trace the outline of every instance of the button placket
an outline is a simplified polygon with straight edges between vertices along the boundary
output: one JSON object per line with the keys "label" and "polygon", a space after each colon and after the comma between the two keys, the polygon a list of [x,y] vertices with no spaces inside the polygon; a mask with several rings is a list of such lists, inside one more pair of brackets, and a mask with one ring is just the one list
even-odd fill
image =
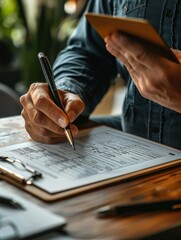
{"label": "button placket", "polygon": [[173,16],[173,11],[171,10],[166,10],[166,11],[165,15],[170,18],[171,17]]}

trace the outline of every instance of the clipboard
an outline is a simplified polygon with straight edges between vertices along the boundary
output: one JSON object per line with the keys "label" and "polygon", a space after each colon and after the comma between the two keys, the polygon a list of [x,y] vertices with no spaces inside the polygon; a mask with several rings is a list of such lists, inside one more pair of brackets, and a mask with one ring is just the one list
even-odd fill
{"label": "clipboard", "polygon": [[[57,216],[56,214],[52,213],[40,206],[38,206],[27,200],[18,195],[18,193],[14,193],[6,188],[6,184],[2,183],[0,187],[0,195],[4,198],[13,202],[13,201],[18,205],[0,204],[0,226],[1,224],[0,233],[0,239],[33,239],[37,237],[43,237],[40,239],[47,239],[45,234],[53,233],[58,231],[59,233],[63,229],[66,224],[66,219],[62,216]],[[5,227],[3,232],[3,226]]]}
{"label": "clipboard", "polygon": [[[18,174],[16,167],[13,172],[9,167],[12,165],[7,168],[8,165],[3,165],[0,160],[0,178],[33,195],[47,202],[55,201],[75,195],[88,191],[120,182],[124,180],[130,179],[141,176],[146,174],[151,173],[181,164],[181,151],[147,140],[133,135],[121,132],[117,130],[112,129],[108,127],[97,127],[95,128],[81,131],[81,135],[76,139],[76,145],[78,145],[78,138],[83,137],[82,142],[83,144],[80,146],[76,146],[77,149],[84,146],[85,142],[84,137],[94,138],[101,135],[106,133],[108,137],[110,135],[117,137],[121,139],[130,141],[130,143],[135,144],[139,147],[140,143],[144,144],[144,149],[148,143],[148,148],[156,148],[158,153],[163,150],[164,152],[164,156],[162,160],[155,161],[149,164],[146,158],[143,159],[144,162],[139,164],[138,166],[130,165],[124,172],[124,168],[111,173],[107,171],[104,177],[95,179],[96,177],[100,177],[101,173],[93,176],[94,180],[81,185],[77,185],[76,179],[72,182],[76,182],[75,183],[74,187],[54,192],[49,192],[43,189],[38,184],[39,179],[43,177],[38,171],[40,170],[36,169],[34,173],[32,168],[28,177],[24,177]],[[28,147],[32,146],[32,150],[36,145],[46,148],[45,144],[36,143],[30,142],[25,143]],[[100,153],[95,153],[95,156],[93,155],[96,148],[88,150],[87,156],[90,156],[90,153],[94,157],[99,156]],[[13,149],[23,149],[23,144],[17,144],[12,146]],[[103,147],[102,151],[101,160],[104,156],[104,152],[107,147],[106,144]],[[65,144],[70,149],[69,143],[63,143],[57,146],[57,148],[61,148],[61,145]],[[106,160],[110,164],[110,156],[109,155]],[[53,149],[53,146],[49,144],[49,149]],[[119,159],[121,160],[127,157],[125,155]],[[45,153],[46,159],[48,159],[50,155],[48,157]],[[120,153],[124,151],[126,150],[124,148]],[[109,149],[106,151],[111,152],[111,150]],[[139,153],[137,158],[140,158]],[[1,154],[5,152],[2,150]],[[116,144],[113,144],[113,150],[114,146]],[[31,161],[31,156],[29,156]],[[109,141],[106,143],[109,144]]]}
{"label": "clipboard", "polygon": [[163,39],[157,32],[154,28],[147,20],[138,18],[132,18],[118,17],[102,14],[86,13],[85,16],[88,22],[90,23],[103,39],[107,36],[114,32],[119,31],[120,31],[127,34],[132,36],[138,40],[140,42],[144,42],[148,47],[148,48],[166,58],[176,63],[180,63],[179,62],[177,58],[171,50]]}
{"label": "clipboard", "polygon": [[181,159],[178,159],[171,163],[164,164],[164,166],[157,166],[149,169],[137,171],[137,172],[114,178],[105,180],[103,181],[88,185],[74,189],[54,194],[50,194],[44,191],[32,184],[23,184],[17,181],[16,181],[5,174],[0,173],[0,177],[1,179],[6,181],[17,187],[46,202],[53,202],[73,196],[84,193],[89,191],[98,189],[102,187],[110,186],[117,183],[130,179],[133,179],[139,177],[159,171],[164,170],[170,167],[174,167],[181,164]]}

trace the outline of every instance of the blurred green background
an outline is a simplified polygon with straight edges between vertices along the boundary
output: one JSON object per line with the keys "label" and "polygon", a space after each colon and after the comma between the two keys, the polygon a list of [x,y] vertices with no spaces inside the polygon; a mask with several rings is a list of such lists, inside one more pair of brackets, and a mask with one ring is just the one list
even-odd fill
{"label": "blurred green background", "polygon": [[88,0],[53,0],[49,1],[45,0],[0,0],[0,77],[0,83],[3,83],[9,86],[20,95],[26,91],[32,82],[44,81],[43,77],[37,56],[38,52],[43,51],[48,57],[51,64],[52,64],[58,52],[65,47],[68,38],[74,29],[85,7]]}

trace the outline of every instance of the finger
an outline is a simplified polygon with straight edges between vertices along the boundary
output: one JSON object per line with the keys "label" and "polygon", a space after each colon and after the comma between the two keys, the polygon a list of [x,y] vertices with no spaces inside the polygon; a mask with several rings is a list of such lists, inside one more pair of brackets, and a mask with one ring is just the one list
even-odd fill
{"label": "finger", "polygon": [[111,41],[111,42],[110,46],[108,42],[106,45],[108,50],[122,62],[128,70],[135,84],[142,95],[144,94],[144,89],[147,88],[147,85],[151,85],[150,84],[145,76],[149,73],[149,76],[151,71],[134,58],[132,55],[126,54],[125,55],[126,57],[123,56],[119,51],[119,47]]}
{"label": "finger", "polygon": [[122,62],[126,62],[126,60],[124,56],[120,51],[120,48],[117,44],[117,42],[115,45],[111,37],[106,37],[105,40],[106,44],[106,48],[111,54],[117,58]]}
{"label": "finger", "polygon": [[[119,51],[120,48],[110,40],[110,41],[107,42],[106,46],[110,53],[111,53],[119,59],[125,66],[129,72],[135,84],[142,94],[144,91],[145,86],[150,85],[150,84],[145,76],[149,74],[150,75],[152,71],[151,71],[138,61],[131,55],[126,53],[124,57]],[[109,44],[110,43],[112,44]]]}
{"label": "finger", "polygon": [[116,40],[110,37],[107,37],[106,40],[106,46],[108,51],[122,62],[128,70],[131,75],[133,75],[137,73],[139,69],[140,71],[144,70],[142,64],[135,59],[132,55],[125,52],[121,48],[117,41],[114,41]]}
{"label": "finger", "polygon": [[130,37],[125,34],[116,32],[117,33],[112,34],[111,37],[113,42],[118,44],[119,42],[120,47],[119,49],[122,54],[127,58],[128,55],[133,55],[131,56],[137,60],[135,61],[138,61],[143,65],[149,68],[155,66],[157,66],[158,61],[157,59],[159,56],[149,50],[148,47],[144,46],[144,45],[134,38]]}
{"label": "finger", "polygon": [[50,119],[48,118],[42,113],[38,111],[34,108],[32,108],[32,110],[27,111],[24,109],[23,109],[21,114],[24,119],[26,123],[34,127],[34,129],[38,129],[43,128],[51,131],[57,134],[63,134],[63,130],[60,126],[55,123]]}
{"label": "finger", "polygon": [[106,46],[110,46],[109,47],[114,49],[115,50],[120,53],[121,51],[123,54],[124,49],[120,47],[122,46],[120,44],[115,37],[114,39],[112,35],[111,35],[109,36],[104,39],[106,43]]}
{"label": "finger", "polygon": [[68,119],[66,115],[63,110],[58,107],[49,96],[49,90],[47,85],[43,85],[40,83],[35,84],[31,85],[30,89],[30,93],[33,104],[35,108],[36,109],[41,112],[43,113],[50,119],[61,127],[63,128],[67,126],[68,124]]}
{"label": "finger", "polygon": [[111,42],[113,41],[109,42],[106,45],[106,47],[109,52],[123,63],[130,73],[130,74],[134,74],[136,66],[134,65],[136,64],[132,64],[136,62],[134,61],[133,63],[132,59],[131,54],[129,57],[127,56],[129,58],[124,57],[124,55],[120,52],[118,47]]}
{"label": "finger", "polygon": [[[85,106],[83,102],[80,97],[72,93],[68,92],[64,92],[64,99],[65,111],[67,114],[69,119],[69,122],[73,123],[72,122],[84,111]],[[62,91],[58,92],[61,93],[61,92]]]}
{"label": "finger", "polygon": [[50,137],[49,135],[41,135],[40,132],[35,132],[37,131],[32,130],[32,127],[26,123],[25,126],[26,131],[28,132],[31,138],[35,141],[48,144],[52,144],[60,142],[62,142],[66,139],[64,137],[60,136],[54,137],[56,136],[52,137],[54,136]]}
{"label": "finger", "polygon": [[[61,134],[55,134],[55,133],[48,130],[42,127],[40,128],[36,128],[38,127],[30,125],[27,123],[25,123],[25,128],[26,130],[29,134],[32,139],[39,142],[43,143],[52,144],[67,141],[67,137],[66,139],[64,132]],[[70,124],[70,126],[73,136],[76,136],[78,134],[78,130],[76,126],[72,124]]]}

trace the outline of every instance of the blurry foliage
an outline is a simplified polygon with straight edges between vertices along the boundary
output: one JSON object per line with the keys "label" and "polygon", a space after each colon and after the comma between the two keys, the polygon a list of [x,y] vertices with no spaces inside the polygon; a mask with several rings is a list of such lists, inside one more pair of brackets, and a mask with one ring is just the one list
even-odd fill
{"label": "blurry foliage", "polygon": [[25,30],[25,34],[24,43],[22,49],[22,79],[27,87],[33,82],[44,80],[37,56],[38,52],[42,51],[47,55],[51,63],[53,62],[58,51],[64,47],[65,42],[60,42],[58,38],[58,34],[60,26],[60,24],[63,20],[65,18],[64,7],[65,0],[53,0],[54,2],[53,6],[50,7],[43,3],[39,6],[38,13],[36,20],[36,29],[30,29],[26,16],[24,5],[22,4],[22,0],[16,0],[18,7],[19,11],[19,15],[24,23]]}
{"label": "blurry foliage", "polygon": [[0,0],[0,52],[0,66],[11,64],[14,60],[14,59],[18,52],[19,47],[22,45],[23,41],[24,27],[19,16],[16,2],[13,0]]}
{"label": "blurry foliage", "polygon": [[[67,15],[64,11],[65,2],[69,0],[53,0],[49,1],[45,0],[36,0],[37,6],[37,18],[30,21],[27,14],[35,9],[27,9],[27,3],[33,0],[0,0],[0,74],[0,82],[4,78],[6,83],[8,79],[8,72],[12,72],[10,75],[13,81],[20,78],[20,82],[22,82],[25,87],[25,92],[32,82],[44,81],[44,79],[37,56],[40,51],[44,52],[49,57],[51,65],[55,59],[58,52],[65,47],[68,38],[76,26],[79,19],[82,14],[88,0],[74,0],[78,7],[78,11],[72,15]],[[21,72],[21,78],[19,75],[15,76],[14,72],[10,70],[11,66],[16,66],[16,70],[18,65],[20,70],[16,72]],[[33,20],[35,23],[35,27],[32,27]]]}
{"label": "blurry foliage", "polygon": [[51,0],[51,5],[49,1],[39,1],[37,15],[35,22],[35,28],[32,28],[28,20],[26,11],[31,11],[31,9],[26,9],[25,3],[32,0],[0,0],[0,23],[1,21],[0,30],[0,65],[5,66],[15,60],[18,61],[21,69],[21,82],[28,88],[31,83],[44,80],[39,62],[37,56],[38,52],[43,51],[48,57],[51,64],[52,64],[57,54],[65,45],[68,37],[69,37],[77,23],[79,16],[67,16],[64,11],[64,5],[67,0]]}

